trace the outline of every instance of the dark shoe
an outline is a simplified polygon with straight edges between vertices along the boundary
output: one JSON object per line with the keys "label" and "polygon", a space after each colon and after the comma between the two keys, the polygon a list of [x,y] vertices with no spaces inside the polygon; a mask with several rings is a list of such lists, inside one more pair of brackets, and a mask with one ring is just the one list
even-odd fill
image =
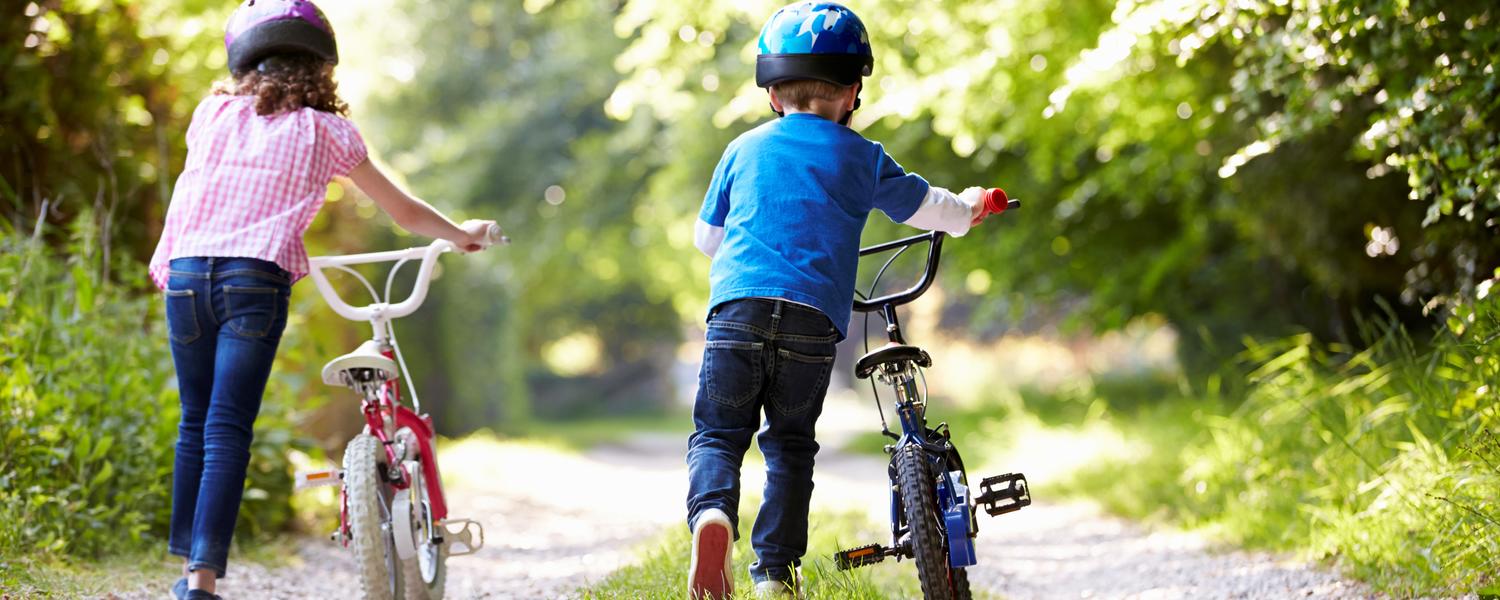
{"label": "dark shoe", "polygon": [[172,597],[176,600],[184,600],[188,590],[188,585],[187,578],[183,577],[176,581],[171,588]]}

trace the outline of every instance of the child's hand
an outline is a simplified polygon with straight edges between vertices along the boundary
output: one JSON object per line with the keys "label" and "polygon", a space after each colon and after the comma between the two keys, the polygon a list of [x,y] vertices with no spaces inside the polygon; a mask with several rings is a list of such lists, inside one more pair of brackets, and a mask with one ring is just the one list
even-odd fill
{"label": "child's hand", "polygon": [[969,187],[962,191],[958,196],[960,200],[970,207],[971,211],[971,227],[979,224],[987,215],[983,199],[985,188],[977,187]]}
{"label": "child's hand", "polygon": [[491,220],[480,220],[472,219],[464,221],[458,228],[465,234],[463,238],[450,240],[461,249],[466,252],[476,252],[490,245],[495,241],[488,239],[489,228],[496,224]]}

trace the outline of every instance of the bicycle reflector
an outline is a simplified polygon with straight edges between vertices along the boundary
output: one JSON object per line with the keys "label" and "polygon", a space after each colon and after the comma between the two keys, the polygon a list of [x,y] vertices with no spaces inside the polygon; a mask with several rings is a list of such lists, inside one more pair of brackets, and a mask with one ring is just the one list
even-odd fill
{"label": "bicycle reflector", "polygon": [[343,472],[340,468],[327,470],[306,472],[302,471],[296,472],[294,490],[299,491],[312,488],[337,485],[343,481]]}
{"label": "bicycle reflector", "polygon": [[837,552],[834,556],[836,568],[840,570],[847,570],[880,562],[887,556],[894,553],[879,544],[871,544]]}
{"label": "bicycle reflector", "polygon": [[986,478],[981,483],[981,493],[975,500],[989,516],[996,516],[1016,511],[1032,503],[1025,475],[1018,473],[1013,473]]}

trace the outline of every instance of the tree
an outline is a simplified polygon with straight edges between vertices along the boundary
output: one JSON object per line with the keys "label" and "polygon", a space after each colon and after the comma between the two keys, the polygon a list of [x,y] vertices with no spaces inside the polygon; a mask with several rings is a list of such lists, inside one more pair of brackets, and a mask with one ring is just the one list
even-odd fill
{"label": "tree", "polygon": [[[1123,2],[1017,3],[969,0],[917,4],[891,0],[858,4],[878,55],[855,126],[887,144],[894,156],[943,185],[1002,184],[1030,202],[1013,226],[952,244],[953,266],[1035,301],[1085,296],[1081,318],[1096,328],[1118,326],[1141,314],[1161,313],[1193,339],[1235,340],[1243,333],[1276,334],[1306,328],[1325,338],[1348,338],[1349,315],[1372,309],[1377,297],[1402,300],[1407,319],[1417,320],[1427,299],[1471,287],[1496,260],[1494,172],[1495,46],[1490,7],[1482,3],[1388,2]],[[722,126],[739,130],[765,117],[762,93],[751,84],[755,32],[779,3],[712,2],[686,11],[671,1],[634,0],[621,12],[616,31],[633,39],[617,64],[627,75],[606,106],[619,119],[643,110],[664,126],[663,136],[691,137]],[[711,157],[683,157],[654,175],[679,181],[685,169],[707,174]],[[690,219],[698,190],[681,190],[672,203],[680,219]]]}

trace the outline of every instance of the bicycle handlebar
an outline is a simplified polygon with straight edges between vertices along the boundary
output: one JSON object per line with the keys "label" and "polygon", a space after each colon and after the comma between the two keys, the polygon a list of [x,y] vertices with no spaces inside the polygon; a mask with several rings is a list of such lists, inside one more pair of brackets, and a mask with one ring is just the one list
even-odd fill
{"label": "bicycle handlebar", "polygon": [[[925,269],[919,282],[914,286],[903,291],[867,300],[853,299],[853,309],[858,312],[871,312],[880,311],[885,306],[898,306],[912,302],[926,292],[933,284],[940,258],[942,242],[946,235],[938,230],[880,244],[860,249],[860,256],[876,254],[911,246],[925,241],[930,243]],[[1009,209],[1018,209],[1021,204],[1020,200],[1008,198],[1003,190],[995,188],[987,191],[983,198],[985,208],[979,218],[1001,213]]]}
{"label": "bicycle handlebar", "polygon": [[867,300],[854,299],[853,309],[858,312],[872,312],[881,310],[887,304],[894,306],[909,303],[922,295],[933,283],[941,252],[942,241],[947,237],[943,232],[934,231],[860,249],[860,256],[875,254],[910,246],[926,241],[930,243],[923,276],[918,284],[904,291]]}
{"label": "bicycle handlebar", "polygon": [[[437,257],[443,253],[458,249],[451,241],[439,239],[426,246],[399,250],[338,256],[314,257],[309,258],[310,273],[317,288],[334,311],[345,318],[358,321],[370,321],[379,318],[399,318],[409,315],[417,309],[425,299]],[[421,259],[416,283],[410,295],[400,303],[379,302],[361,307],[355,307],[344,301],[333,288],[323,272],[323,268],[412,260]],[[509,240],[497,225],[491,224],[487,230],[481,249],[498,244],[508,244]]]}

